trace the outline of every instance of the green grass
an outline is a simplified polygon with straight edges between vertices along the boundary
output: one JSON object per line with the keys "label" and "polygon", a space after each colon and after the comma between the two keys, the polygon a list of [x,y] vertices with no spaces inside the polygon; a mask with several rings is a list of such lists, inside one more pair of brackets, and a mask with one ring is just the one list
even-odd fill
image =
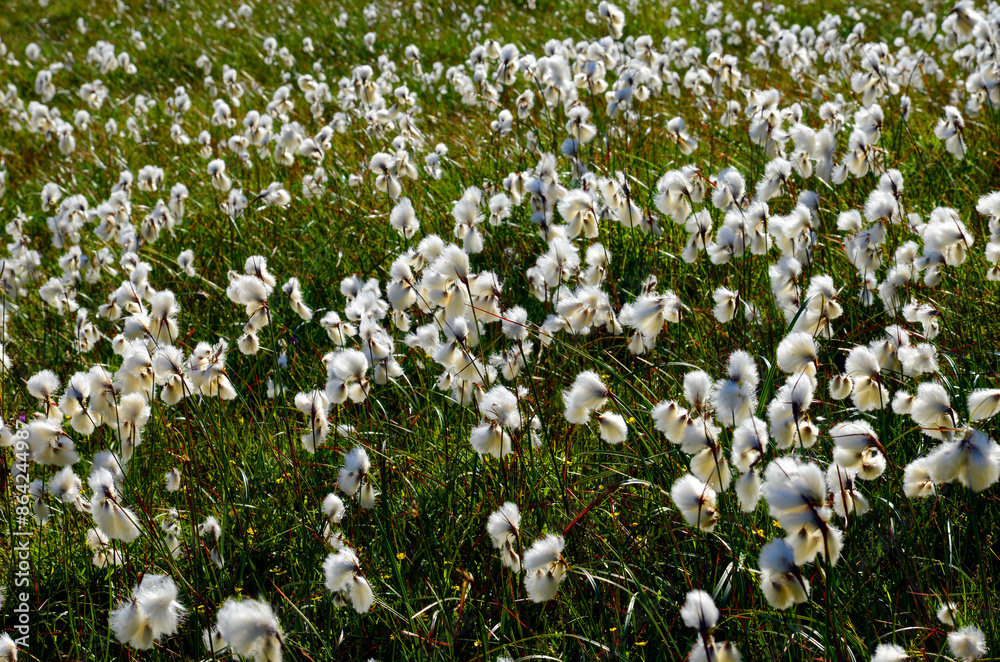
{"label": "green grass", "polygon": [[[558,333],[544,349],[539,340],[520,379],[522,416],[541,419],[537,449],[524,434],[504,460],[476,455],[468,440],[480,412],[457,405],[436,384],[441,368],[392,329],[404,378],[373,388],[364,403],[331,407],[331,423],[355,426],[347,438],[333,433],[314,456],[303,450],[294,394],[325,386],[324,354],[336,349],[317,322],[327,309],[345,313],[340,281],[353,274],[387,283],[389,265],[407,246],[387,225],[393,202],[375,189],[366,164],[394,138],[365,131],[358,117],[326,154],[327,196],[302,198],[300,181],[316,167],[299,156],[289,168],[255,156],[249,169],[224,149],[213,154],[250,198],[276,180],[294,196],[288,209],[251,207],[234,222],[220,210],[195,139],[204,128],[219,148],[236,130],[211,125],[212,101],[194,61],[206,52],[217,84],[225,63],[248,73],[266,94],[248,90],[234,116],[264,107],[288,69],[295,102],[292,118],[313,134],[337,112],[337,80],[385,52],[420,103],[415,120],[427,143],[410,151],[422,177],[403,183],[422,225],[415,241],[432,233],[453,241],[451,207],[469,185],[499,190],[504,177],[538,164],[525,132],[533,131],[540,150],[556,152],[565,135],[565,112],[542,103],[503,140],[488,135],[498,109],[464,105],[446,77],[427,87],[413,77],[403,55],[409,43],[421,48],[423,67],[461,65],[477,42],[460,22],[475,6],[425,1],[422,20],[407,3],[383,5],[369,25],[356,4],[262,3],[233,31],[213,24],[235,5],[208,1],[135,3],[123,11],[76,0],[40,7],[18,2],[0,17],[0,35],[21,66],[0,65],[0,83],[14,83],[27,107],[40,63],[27,64],[23,49],[37,41],[47,62],[74,56],[72,68],[57,73],[55,105],[71,120],[80,84],[101,78],[112,93],[68,157],[40,136],[0,126],[0,149],[9,179],[0,205],[5,223],[22,210],[45,276],[16,298],[6,346],[13,363],[0,388],[0,415],[9,423],[38,411],[24,381],[46,367],[66,379],[96,363],[120,367],[109,341],[121,329],[95,312],[123,275],[79,285],[76,297],[106,337],[87,355],[73,351],[74,318],[42,304],[37,288],[60,271],[38,196],[46,181],[87,196],[92,208],[107,197],[122,168],[164,167],[166,191],[131,193],[136,225],[175,182],[191,191],[183,224],[140,250],[156,290],[172,289],[181,307],[179,347],[187,354],[200,342],[229,341],[227,372],[239,396],[231,402],[197,397],[170,408],[157,399],[122,488],[122,500],[138,513],[144,536],[125,546],[123,566],[96,568],[84,540],[92,518],[54,501],[47,526],[31,526],[31,639],[19,660],[210,659],[200,638],[227,597],[242,595],[267,600],[282,623],[286,659],[682,659],[695,637],[677,615],[689,589],[706,589],[723,612],[716,638],[734,641],[746,660],[868,660],[878,643],[896,643],[927,660],[947,657],[946,628],[933,615],[942,598],[958,603],[961,623],[980,626],[992,651],[999,647],[997,580],[998,488],[976,494],[952,484],[928,500],[907,500],[901,489],[903,466],[936,445],[907,418],[887,410],[861,415],[829,397],[825,382],[842,371],[847,350],[876,338],[888,323],[916,326],[857,302],[860,280],[844,253],[837,213],[862,208],[878,174],[832,186],[798,177],[769,205],[773,214],[789,214],[801,189],[821,195],[814,260],[803,269],[803,291],[813,275],[833,275],[844,311],[830,341],[820,341],[819,387],[810,414],[822,430],[855,416],[869,420],[889,454],[889,470],[878,480],[861,484],[872,511],[845,523],[845,554],[832,570],[817,562],[802,568],[813,587],[810,602],[781,613],[768,605],[759,586],[758,555],[765,542],[784,534],[762,504],[750,515],[741,512],[732,489],[720,495],[721,522],[713,534],[688,526],[669,497],[671,485],[688,470],[689,458],[654,429],[648,409],[662,400],[681,399],[683,375],[695,367],[721,378],[729,353],[742,348],[754,355],[761,374],[759,417],[783,381],[774,354],[789,325],[772,300],[768,270],[779,251],[716,264],[680,260],[687,232],[665,217],[658,237],[602,220],[600,239],[613,255],[606,290],[616,310],[633,300],[650,274],[685,303],[681,324],[668,324],[650,355],[631,356],[626,338],[595,330],[584,337]],[[915,105],[909,124],[901,125],[895,99],[884,97],[886,165],[904,174],[906,210],[926,216],[937,206],[954,207],[977,239],[964,266],[947,268],[938,288],[911,282],[906,295],[941,312],[940,377],[961,412],[969,390],[997,385],[996,286],[985,280],[988,224],[974,209],[979,196],[1000,188],[997,110],[967,120],[968,156],[957,162],[932,133],[959,70],[945,49],[921,42],[951,78],[907,91]],[[702,113],[685,89],[679,99],[663,93],[635,106],[639,117],[619,132],[602,98],[586,99],[603,134],[583,152],[583,162],[600,177],[625,172],[640,208],[653,212],[657,181],[665,171],[698,162],[707,178],[728,165],[740,169],[751,192],[768,159],[747,137],[746,121],[722,128],[717,105]],[[342,529],[377,597],[373,611],[362,615],[335,603],[323,583],[322,499],[336,487],[343,454],[356,445],[367,448],[379,497],[371,512],[349,499]],[[502,567],[486,533],[486,518],[507,500],[522,512],[522,551],[545,533],[564,534],[570,574],[551,603],[531,603],[520,576]],[[484,226],[485,250],[471,258],[473,272],[492,270],[503,283],[502,308],[523,305],[537,326],[553,309],[532,297],[524,273],[546,249],[524,203],[502,227]],[[122,646],[108,629],[108,614],[145,573],[171,575],[189,612],[178,632],[144,653]],[[506,1],[488,6],[482,36],[541,56],[548,39],[598,40],[607,29],[584,22],[587,3],[539,2],[535,11]],[[295,275],[316,317],[303,323],[276,288],[258,355],[242,356],[235,347],[246,316],[225,295],[227,272],[262,254],[280,283]],[[609,446],[590,428],[566,423],[561,393],[587,368],[602,374],[631,430],[625,445]],[[782,106],[800,101],[808,125],[819,127],[818,106],[838,92],[855,101],[847,79],[814,96],[817,73],[834,74],[834,64],[792,79],[773,55],[769,72],[740,61],[748,87],[782,89]],[[681,27],[664,28],[669,6],[642,2],[637,13],[627,12],[626,36],[683,37],[708,54],[703,14],[679,3]],[[724,283],[760,307],[763,323],[715,321],[711,292]],[[319,123],[311,115],[293,74],[312,73],[317,59],[334,96]],[[98,73],[83,60],[99,38],[129,52],[140,73]],[[0,540],[15,540],[11,453],[0,452]],[[87,438],[70,431],[83,460],[74,469],[85,480],[94,453],[120,447],[114,430],[104,425]],[[174,145],[164,103],[184,83],[194,102],[183,123],[192,145]],[[904,8],[867,4],[867,37],[892,43]],[[110,117],[124,130],[138,93],[158,100],[142,122],[142,142],[105,133]],[[209,515],[221,523],[224,568],[213,565],[194,529]],[[172,507],[181,513],[183,555],[175,561],[164,546],[158,523]],[[666,120],[680,115],[701,146],[688,158],[664,137]],[[845,14],[846,3],[791,6],[781,23],[814,24],[828,11]],[[268,35],[295,53],[295,68],[265,65],[260,45]],[[423,174],[423,156],[439,141],[449,148],[441,181]],[[15,565],[3,553],[4,623],[13,623]],[[481,335],[482,357],[511,345],[492,324]],[[833,443],[824,435],[815,447],[794,453],[826,466]],[[914,236],[890,226],[880,282],[897,246]],[[194,249],[199,277],[187,278],[174,260],[186,248]],[[181,491],[166,493],[162,474],[175,466],[184,474]],[[884,373],[891,392],[929,380]],[[507,109],[528,85],[521,75],[500,99]],[[81,246],[90,255],[104,245],[86,225]],[[741,2],[724,8],[745,23],[754,10]],[[559,157],[562,184],[574,188],[568,158]],[[140,52],[128,41],[132,30],[141,31],[148,47]],[[286,394],[268,398],[268,378],[278,379]],[[370,29],[378,34],[374,54],[360,40]],[[317,43],[312,57],[300,50],[303,35]],[[350,14],[346,29],[332,23],[342,8]],[[995,418],[981,426],[994,439],[1000,432]],[[745,59],[754,44],[725,48]],[[434,321],[429,314],[413,312],[413,326]],[[53,470],[38,465],[30,476],[48,479]],[[706,201],[718,230],[723,215]],[[347,185],[351,173],[365,177],[360,187]],[[838,135],[840,160],[850,129]],[[841,37],[855,24],[844,15]]]}

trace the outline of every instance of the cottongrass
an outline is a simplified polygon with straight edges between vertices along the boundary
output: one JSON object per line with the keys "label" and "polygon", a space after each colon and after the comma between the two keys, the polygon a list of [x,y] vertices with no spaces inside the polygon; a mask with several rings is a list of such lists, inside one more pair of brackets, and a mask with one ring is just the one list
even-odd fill
{"label": "cottongrass", "polygon": [[[121,645],[175,655],[190,633],[173,575],[199,600],[195,615],[246,585],[276,596],[288,634],[268,602],[228,597],[204,637],[209,650],[266,661],[328,643],[328,607],[351,605],[339,638],[392,636],[404,657],[462,650],[471,636],[483,656],[542,657],[636,653],[652,631],[672,639],[660,602],[677,600],[676,586],[717,580],[716,597],[693,589],[679,606],[682,623],[697,631],[689,659],[739,661],[737,644],[715,638],[731,616],[768,636],[802,641],[774,611],[796,610],[841,657],[890,634],[879,625],[926,612],[920,595],[953,595],[933,570],[937,535],[946,535],[950,559],[958,528],[992,521],[985,505],[1000,476],[1000,446],[992,439],[1000,395],[986,367],[993,346],[982,328],[1000,272],[1000,193],[992,190],[998,9],[963,0],[952,7],[825,7],[822,18],[780,5],[568,6],[565,12],[591,24],[548,26],[525,10],[367,6],[311,22],[312,8],[255,5],[198,17],[196,54],[182,41],[181,70],[150,71],[176,7],[136,24],[125,7],[96,41],[81,16],[75,33],[25,45],[15,29],[0,47],[6,77],[0,192],[9,242],[0,265],[0,363],[10,410],[0,432],[20,509],[59,550],[50,570],[35,569],[38,591],[66,597],[68,625],[83,642],[74,551],[131,593],[105,615]],[[963,593],[938,612],[952,656],[971,661],[987,655],[986,634],[959,616],[990,602],[978,592],[992,561],[962,540]],[[906,607],[884,602],[849,569],[864,562],[863,581],[887,585],[883,532],[916,563]],[[909,636],[911,623],[869,652],[875,662],[891,662],[941,647]],[[325,58],[332,42],[371,55]],[[403,37],[436,42],[434,63]],[[3,635],[0,660],[17,658],[14,641]],[[549,649],[545,632],[573,632]]]}

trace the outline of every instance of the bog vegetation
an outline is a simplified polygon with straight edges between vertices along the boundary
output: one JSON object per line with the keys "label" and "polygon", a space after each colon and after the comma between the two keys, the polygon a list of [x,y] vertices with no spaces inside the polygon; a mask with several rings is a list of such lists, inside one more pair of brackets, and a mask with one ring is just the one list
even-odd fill
{"label": "bog vegetation", "polygon": [[[687,660],[977,661],[1000,645],[998,474],[1000,203],[1000,5],[969,0],[893,3],[636,0],[625,2],[298,2],[13,1],[0,18],[0,214],[7,238],[0,264],[0,447],[1,660]],[[28,540],[27,566],[12,550]]]}

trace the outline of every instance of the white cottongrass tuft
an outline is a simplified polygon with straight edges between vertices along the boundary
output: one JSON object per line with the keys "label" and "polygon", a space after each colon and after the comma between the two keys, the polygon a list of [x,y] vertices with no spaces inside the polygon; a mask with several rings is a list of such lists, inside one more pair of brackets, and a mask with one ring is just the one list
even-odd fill
{"label": "white cottongrass tuft", "polygon": [[795,562],[795,554],[793,549],[783,538],[774,538],[761,549],[759,557],[761,587],[769,604],[777,609],[784,610],[795,604],[807,602],[809,598],[810,585]]}
{"label": "white cottongrass tuft", "polygon": [[793,457],[782,457],[770,463],[765,471],[765,481],[762,490],[772,515],[789,535],[786,539],[793,548],[797,566],[812,562],[818,554],[827,557],[831,564],[836,564],[843,546],[842,532],[828,523],[831,513],[827,505],[827,482],[822,471],[816,464],[803,462]]}
{"label": "white cottongrass tuft", "polygon": [[229,597],[218,611],[216,630],[220,638],[238,655],[248,658],[253,658],[258,662],[282,662],[282,652],[283,634],[276,616],[268,603],[253,599],[237,600]]}
{"label": "white cottongrass tuft", "polygon": [[366,452],[362,447],[358,446],[350,450],[345,456],[344,464],[339,471],[338,478],[338,487],[345,493],[350,496],[358,495],[361,506],[369,510],[374,508],[375,500],[379,493],[374,489],[370,479],[371,463]]}
{"label": "white cottongrass tuft", "polygon": [[165,487],[168,492],[174,492],[180,489],[181,481],[181,471],[176,467],[165,473]]}
{"label": "white cottongrass tuft", "polygon": [[978,389],[969,394],[967,403],[969,419],[974,421],[985,420],[991,418],[1000,412],[1000,390],[996,389]]}
{"label": "white cottongrass tuft", "polygon": [[374,594],[367,580],[363,577],[357,555],[352,549],[346,547],[328,556],[323,564],[325,579],[325,584],[328,590],[334,593],[342,593],[348,598],[357,613],[365,613],[370,610],[374,600]]}
{"label": "white cottongrass tuft", "polygon": [[591,413],[603,406],[612,395],[610,390],[603,383],[598,375],[592,371],[586,371],[577,375],[569,391],[563,391],[563,399],[565,407],[564,414],[567,421],[574,424],[585,424],[589,422]]}
{"label": "white cottongrass tuft", "polygon": [[525,552],[523,562],[526,573],[524,583],[529,599],[536,603],[548,601],[554,599],[560,585],[565,579],[568,569],[568,565],[562,553],[565,546],[565,541],[563,537],[555,534],[550,534],[543,538],[536,540],[530,548]]}
{"label": "white cottongrass tuft", "polygon": [[818,359],[817,350],[813,336],[804,332],[791,332],[779,344],[777,348],[777,364],[782,371],[790,374],[805,372],[815,375]]}
{"label": "white cottongrass tuft", "polygon": [[111,472],[103,468],[96,468],[92,471],[89,482],[93,495],[91,499],[91,513],[96,523],[100,529],[108,538],[131,542],[141,535],[138,516],[132,510],[121,505],[115,478]]}
{"label": "white cottongrass tuft", "polygon": [[17,662],[18,656],[17,646],[11,637],[5,632],[0,634],[0,662]]}
{"label": "white cottongrass tuft", "polygon": [[162,575],[145,575],[140,583],[134,588],[130,599],[122,603],[110,613],[109,624],[119,642],[141,650],[150,649],[161,637],[175,634],[186,609],[177,601],[177,587],[170,577]]}
{"label": "white cottongrass tuft", "polygon": [[739,662],[741,657],[739,652],[731,642],[716,642],[712,634],[718,623],[719,612],[710,595],[702,590],[695,590],[688,592],[685,602],[680,611],[680,615],[685,625],[698,631],[698,635],[689,654],[689,660],[693,662]]}
{"label": "white cottongrass tuft", "polygon": [[601,439],[610,444],[620,444],[627,440],[628,434],[628,428],[625,419],[619,414],[605,411],[595,415],[595,420],[597,420]]}
{"label": "white cottongrass tuft", "polygon": [[938,485],[957,481],[976,492],[984,491],[1000,479],[1000,446],[983,432],[968,427],[957,441],[944,441],[923,459],[931,480]]}
{"label": "white cottongrass tuft", "polygon": [[948,647],[953,655],[967,662],[971,662],[985,656],[988,651],[984,633],[976,626],[969,625],[948,634]]}
{"label": "white cottongrass tuft", "polygon": [[952,602],[942,603],[936,613],[936,616],[941,623],[953,627],[955,626],[954,618],[957,611],[957,605]]}
{"label": "white cottongrass tuft", "polygon": [[681,620],[690,628],[703,632],[711,631],[717,624],[719,617],[719,612],[710,595],[701,590],[694,590],[687,593],[685,602],[680,611]]}
{"label": "white cottongrass tuft", "polygon": [[330,402],[324,391],[314,390],[316,391],[298,393],[295,397],[295,406],[307,419],[307,426],[301,437],[301,441],[305,449],[311,453],[315,453],[317,448],[325,442],[329,429],[328,415]]}
{"label": "white cottongrass tuft", "polygon": [[906,466],[904,470],[903,485],[905,495],[909,498],[926,498],[936,493],[936,487],[930,471],[930,467],[925,456],[915,460]]}
{"label": "white cottongrass tuft", "polygon": [[678,509],[689,524],[707,532],[714,530],[719,518],[716,505],[717,492],[706,483],[693,475],[688,474],[675,481],[671,489],[671,498]]}
{"label": "white cottongrass tuft", "polygon": [[903,647],[893,644],[883,644],[877,646],[872,657],[871,662],[902,662],[909,657]]}
{"label": "white cottongrass tuft", "polygon": [[834,442],[833,457],[835,463],[843,468],[855,471],[860,479],[871,480],[882,475],[886,467],[886,460],[883,454],[881,445],[874,431],[866,421],[854,420],[837,424],[829,429],[828,434]]}
{"label": "white cottongrass tuft", "polygon": [[520,571],[521,563],[516,548],[518,541],[521,516],[517,505],[511,502],[505,502],[498,511],[491,514],[487,524],[487,531],[491,538],[494,547],[501,550],[501,561],[504,566],[509,568],[516,573]]}

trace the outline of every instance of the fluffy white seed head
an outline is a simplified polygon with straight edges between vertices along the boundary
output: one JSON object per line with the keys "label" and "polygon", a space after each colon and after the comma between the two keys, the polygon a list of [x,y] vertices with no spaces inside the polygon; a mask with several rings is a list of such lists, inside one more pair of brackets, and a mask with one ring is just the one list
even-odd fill
{"label": "fluffy white seed head", "polygon": [[818,361],[818,356],[815,342],[812,336],[804,332],[793,332],[784,338],[778,346],[777,351],[777,362],[780,369],[787,373],[807,372],[814,375]]}
{"label": "fluffy white seed head", "polygon": [[719,519],[716,507],[717,492],[708,484],[691,474],[688,474],[676,480],[671,489],[671,498],[678,509],[689,524],[707,532],[713,531]]}
{"label": "fluffy white seed head", "polygon": [[338,487],[349,496],[357,493],[362,482],[367,476],[371,468],[371,463],[365,450],[361,447],[355,447],[346,454],[344,464],[341,468],[338,475]]}
{"label": "fluffy white seed head", "polygon": [[603,383],[598,375],[592,371],[585,371],[577,376],[569,390],[563,392],[563,398],[565,407],[564,416],[568,422],[576,424],[586,424],[589,420],[592,411],[603,406],[611,396],[611,392]]}
{"label": "fluffy white seed head", "polygon": [[1000,410],[1000,390],[996,389],[978,389],[969,394],[967,402],[967,406],[970,420],[986,420],[996,415]]}
{"label": "fluffy white seed head", "polygon": [[988,650],[984,633],[977,627],[971,624],[948,634],[948,647],[954,656],[966,662],[971,662],[985,656]]}
{"label": "fluffy white seed head", "polygon": [[769,604],[778,609],[783,610],[793,605],[809,601],[809,582],[803,577],[795,560],[794,550],[783,538],[774,538],[761,549],[759,557],[761,587]]}
{"label": "fluffy white seed head", "polygon": [[628,428],[625,420],[620,414],[609,412],[601,412],[595,415],[595,419],[598,423],[601,439],[610,444],[619,444],[625,442],[628,436]]}
{"label": "fluffy white seed head", "polygon": [[255,657],[258,662],[280,662],[282,658],[281,647],[283,635],[278,621],[269,603],[252,599],[237,600],[229,597],[218,612],[216,628],[220,636],[236,654],[247,658]]}
{"label": "fluffy white seed head", "polygon": [[872,662],[902,662],[909,657],[903,647],[893,644],[886,644],[884,643],[877,646],[872,657]]}
{"label": "fluffy white seed head", "polygon": [[710,595],[702,590],[693,590],[688,593],[680,612],[681,620],[689,627],[703,633],[707,633],[714,629],[718,622],[719,612]]}

